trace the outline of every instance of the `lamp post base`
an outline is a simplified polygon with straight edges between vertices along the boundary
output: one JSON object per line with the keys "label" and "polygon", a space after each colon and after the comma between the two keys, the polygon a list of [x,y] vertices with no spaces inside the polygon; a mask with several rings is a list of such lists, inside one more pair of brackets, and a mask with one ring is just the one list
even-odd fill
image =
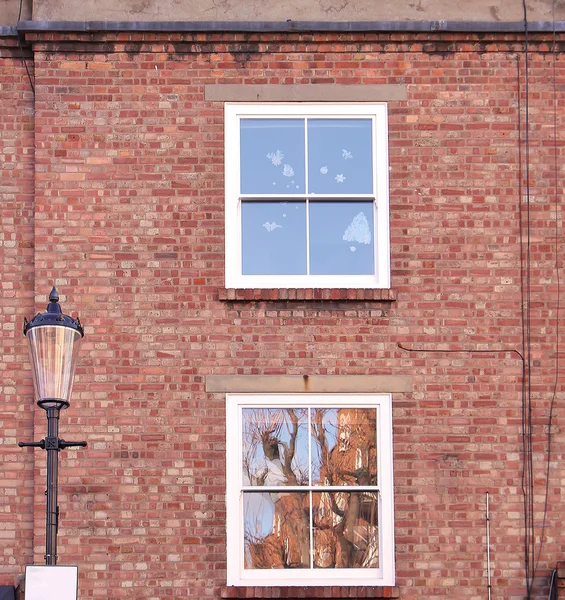
{"label": "lamp post base", "polygon": [[51,567],[50,566],[26,566],[25,581],[25,600],[77,600],[78,594],[78,566],[61,566]]}

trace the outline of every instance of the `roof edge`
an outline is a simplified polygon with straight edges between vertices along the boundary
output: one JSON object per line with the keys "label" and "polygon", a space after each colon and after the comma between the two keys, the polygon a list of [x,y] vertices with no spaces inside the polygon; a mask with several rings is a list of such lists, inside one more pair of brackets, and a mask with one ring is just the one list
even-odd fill
{"label": "roof edge", "polygon": [[0,26],[0,37],[17,37],[18,33],[18,30],[16,26]]}
{"label": "roof edge", "polygon": [[[44,32],[222,32],[383,32],[454,32],[477,33],[519,33],[525,31],[524,21],[508,22],[474,21],[352,21],[346,22],[312,21],[184,21],[45,21],[27,20],[18,22],[16,27],[0,27],[0,35],[15,35],[17,31],[21,33]],[[554,22],[548,21],[533,21],[526,24],[529,32],[565,32],[565,21]]]}

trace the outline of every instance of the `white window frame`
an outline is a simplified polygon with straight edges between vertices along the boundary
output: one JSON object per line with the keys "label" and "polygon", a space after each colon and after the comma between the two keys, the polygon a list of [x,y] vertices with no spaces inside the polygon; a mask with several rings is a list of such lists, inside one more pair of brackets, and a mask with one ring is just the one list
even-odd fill
{"label": "white window frame", "polygon": [[[350,586],[354,585],[377,586],[395,586],[394,549],[393,459],[392,434],[392,394],[226,394],[227,429],[226,463],[227,545],[227,586]],[[275,407],[377,407],[377,456],[379,507],[379,567],[363,569],[246,569],[244,565],[244,540],[242,439],[243,431],[242,408]]]}
{"label": "white window frame", "polygon": [[[353,288],[368,289],[379,288],[386,289],[390,287],[389,192],[387,103],[347,103],[299,103],[289,104],[271,103],[249,104],[226,103],[224,112],[225,122],[225,287],[242,289],[257,288],[275,289],[280,288]],[[345,195],[344,199],[373,199],[375,223],[374,233],[375,273],[371,275],[242,275],[241,210],[242,196],[240,192],[240,120],[246,118],[285,118],[293,117],[355,118],[371,118],[373,122],[373,155],[374,159],[373,180],[374,195],[366,196]],[[335,199],[340,197],[316,195],[316,199],[331,198]],[[259,199],[269,199],[270,195],[262,194]],[[245,195],[245,200],[252,200],[251,196]],[[274,199],[282,196],[273,194]]]}

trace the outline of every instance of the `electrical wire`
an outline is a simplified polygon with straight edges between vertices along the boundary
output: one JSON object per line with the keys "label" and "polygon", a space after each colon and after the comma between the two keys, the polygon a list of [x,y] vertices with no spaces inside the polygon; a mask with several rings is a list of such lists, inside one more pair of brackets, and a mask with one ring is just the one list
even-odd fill
{"label": "electrical wire", "polygon": [[455,353],[485,353],[489,354],[504,353],[514,353],[518,355],[523,363],[525,360],[523,355],[518,350],[509,348],[479,349],[444,349],[413,348],[405,346],[398,342],[397,345],[400,349],[410,352],[437,353],[442,353],[446,354]]}
{"label": "electrical wire", "polygon": [[490,521],[489,498],[489,493],[487,490],[486,495],[486,506],[485,517],[486,539],[486,550],[487,572],[487,588],[488,600],[491,600],[492,595],[491,574],[490,551]]}
{"label": "electrical wire", "polygon": [[[522,398],[522,430],[523,452],[522,489],[524,504],[524,557],[527,600],[531,600],[531,595],[534,576],[533,562],[535,555],[534,486],[533,467],[533,442],[532,419],[531,386],[531,244],[530,149],[529,132],[530,128],[529,117],[529,34],[526,1],[522,0],[525,41],[524,52],[525,71],[524,75],[525,85],[525,105],[524,109],[525,117],[525,129],[524,140],[526,227],[525,258],[522,221],[520,229],[521,262],[522,280],[521,290],[522,302],[522,341],[525,363],[524,392]],[[522,214],[523,193],[520,193],[520,213]],[[520,133],[520,146],[522,141]],[[520,172],[522,163],[520,160]]]}
{"label": "electrical wire", "polygon": [[[32,92],[35,97],[35,90],[33,82],[30,74],[22,44],[19,28],[17,32],[18,45],[21,53],[23,65],[24,65]],[[20,0],[19,8],[17,23],[18,28],[21,18],[23,0]]]}
{"label": "electrical wire", "polygon": [[[555,240],[555,264],[557,295],[555,324],[556,334],[555,365],[554,382],[549,411],[548,422],[547,447],[546,477],[545,482],[545,495],[542,526],[540,541],[534,572],[539,563],[544,543],[548,508],[552,447],[552,431],[553,417],[560,371],[560,361],[559,357],[560,349],[559,325],[560,319],[560,298],[561,292],[559,258],[559,232],[560,228],[559,209],[558,165],[557,152],[557,87],[556,83],[557,77],[556,69],[557,53],[555,7],[555,0],[552,1],[552,33],[553,37],[552,44],[553,124],[553,148],[554,190]],[[552,587],[555,574],[555,570],[552,575]]]}
{"label": "electrical wire", "polygon": [[[521,100],[522,94],[520,64],[520,57],[517,55],[517,91],[518,113],[518,167],[519,171],[518,182],[518,194],[519,202],[518,219],[520,254],[520,279],[521,301],[521,314],[522,346],[525,350],[526,326],[524,294],[525,285],[524,268],[524,224],[522,204],[523,192],[523,177],[522,168],[523,164],[522,145],[522,104]],[[527,493],[524,484],[527,463],[525,438],[526,432],[525,420],[526,410],[526,361],[523,359],[522,370],[521,401],[522,411],[521,421],[522,425],[522,491],[524,510],[524,559],[526,578],[526,587],[528,587],[529,575],[529,558],[528,524],[527,517],[528,512],[527,501]],[[528,600],[530,596],[528,592]]]}
{"label": "electrical wire", "polygon": [[554,569],[551,575],[550,581],[550,585],[548,597],[548,600],[557,600],[557,587],[556,583],[557,571],[558,570]]}
{"label": "electrical wire", "polygon": [[[464,353],[472,354],[477,353],[485,354],[508,353],[514,353],[520,358],[522,365],[522,390],[521,394],[522,398],[522,404],[524,407],[524,380],[526,376],[526,369],[527,361],[525,356],[518,350],[509,348],[477,349],[461,349],[457,350],[441,349],[430,349],[422,348],[418,349],[405,346],[398,342],[397,345],[400,349],[410,352],[439,353],[445,354]],[[529,537],[526,535],[525,555],[527,594],[527,600],[531,600],[531,586],[529,582]],[[526,494],[527,487],[524,491],[525,503],[527,505],[528,494]]]}

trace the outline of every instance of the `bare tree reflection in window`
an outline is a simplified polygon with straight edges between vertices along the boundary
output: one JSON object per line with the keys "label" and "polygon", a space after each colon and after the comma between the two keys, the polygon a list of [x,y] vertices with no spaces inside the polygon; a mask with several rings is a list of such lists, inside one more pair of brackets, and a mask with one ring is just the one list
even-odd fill
{"label": "bare tree reflection in window", "polygon": [[[329,491],[313,495],[315,539],[315,566],[323,568],[362,568],[378,566],[378,496],[361,491],[338,492]],[[343,408],[337,409],[320,409],[312,409],[311,426],[313,441],[313,456],[319,460],[319,465],[313,465],[313,471],[319,471],[319,481],[329,486],[354,486],[360,488],[377,485],[376,456],[376,411],[372,409]],[[358,458],[361,450],[361,462]]]}
{"label": "bare tree reflection in window", "polygon": [[[378,516],[376,410],[363,408],[251,408],[243,410],[243,461],[245,537],[245,567],[258,569],[277,568],[378,568]],[[270,488],[268,492],[260,492],[265,487]],[[344,491],[334,490],[341,485]]]}
{"label": "bare tree reflection in window", "polygon": [[[243,410],[244,481],[250,481],[247,485],[277,487],[300,486],[308,484],[307,409],[298,408],[278,409],[257,409]],[[262,498],[268,497],[275,515],[281,515],[280,533],[274,527],[269,531],[265,524],[259,528],[261,535],[257,534],[257,518],[265,520],[266,502],[257,502],[255,491],[244,494],[244,506],[252,517],[246,517],[245,526],[246,547],[254,568],[308,568],[310,564],[310,523],[308,494],[294,491],[286,492],[261,494]],[[284,538],[288,540],[285,550]]]}

